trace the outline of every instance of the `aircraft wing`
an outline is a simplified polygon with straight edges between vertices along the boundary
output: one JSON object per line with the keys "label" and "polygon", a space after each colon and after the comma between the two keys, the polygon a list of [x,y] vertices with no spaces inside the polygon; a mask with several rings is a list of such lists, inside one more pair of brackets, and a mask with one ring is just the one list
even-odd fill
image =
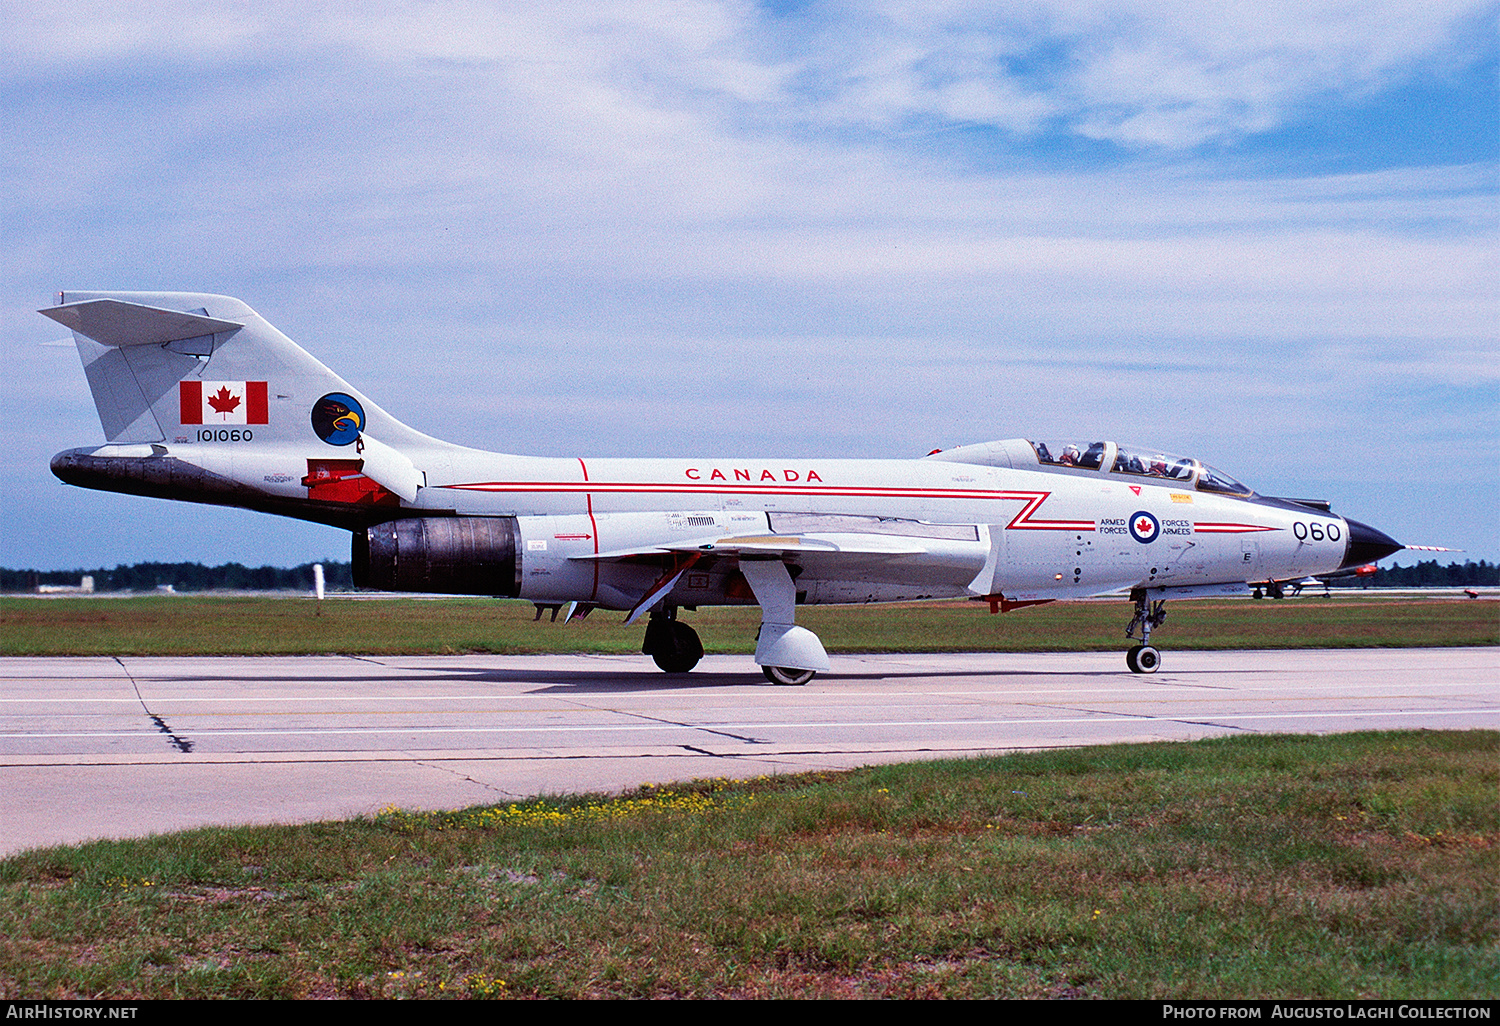
{"label": "aircraft wing", "polygon": [[703,558],[840,557],[862,562],[930,557],[942,560],[977,561],[982,567],[990,551],[989,526],[980,524],[932,524],[915,520],[854,515],[769,512],[766,519],[769,529],[739,534],[712,533],[578,555],[573,559],[616,561],[634,561],[671,554],[693,555]]}
{"label": "aircraft wing", "polygon": [[994,561],[988,524],[932,524],[916,520],[854,515],[768,512],[765,519],[744,533],[703,533],[612,547],[568,556],[569,561],[636,563],[663,567],[661,574],[633,607],[626,621],[634,620],[673,588],[688,568],[708,569],[734,560],[748,577],[747,562],[761,567],[767,562],[796,564],[811,579],[905,582],[921,581],[963,588],[991,575]]}
{"label": "aircraft wing", "polygon": [[714,557],[725,558],[747,555],[757,559],[775,556],[793,557],[815,553],[857,556],[891,557],[920,555],[930,551],[927,547],[903,541],[847,534],[711,536],[574,556],[574,560],[629,561],[667,554],[695,554],[701,558]]}

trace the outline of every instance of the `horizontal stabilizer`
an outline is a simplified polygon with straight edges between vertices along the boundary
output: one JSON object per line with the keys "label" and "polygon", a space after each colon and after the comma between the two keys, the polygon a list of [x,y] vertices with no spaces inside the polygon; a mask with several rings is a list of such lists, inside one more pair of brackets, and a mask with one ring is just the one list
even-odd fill
{"label": "horizontal stabilizer", "polygon": [[96,299],[40,310],[42,314],[103,345],[118,347],[163,344],[238,330],[243,324],[192,313],[147,306],[111,299]]}

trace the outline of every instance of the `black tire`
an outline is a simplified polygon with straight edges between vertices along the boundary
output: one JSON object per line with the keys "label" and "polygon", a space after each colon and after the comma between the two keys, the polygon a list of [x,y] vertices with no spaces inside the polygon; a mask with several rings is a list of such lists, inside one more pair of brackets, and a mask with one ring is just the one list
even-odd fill
{"label": "black tire", "polygon": [[1127,665],[1132,672],[1137,673],[1147,674],[1156,672],[1160,665],[1161,659],[1159,651],[1152,646],[1139,645],[1128,650],[1126,657]]}
{"label": "black tire", "polygon": [[798,686],[805,685],[815,677],[817,671],[792,668],[767,666],[762,666],[762,672],[766,679],[772,683],[783,686]]}
{"label": "black tire", "polygon": [[659,643],[652,653],[653,659],[660,669],[668,673],[685,673],[691,671],[703,657],[703,649],[701,640],[695,630],[684,622],[672,620],[664,644]]}

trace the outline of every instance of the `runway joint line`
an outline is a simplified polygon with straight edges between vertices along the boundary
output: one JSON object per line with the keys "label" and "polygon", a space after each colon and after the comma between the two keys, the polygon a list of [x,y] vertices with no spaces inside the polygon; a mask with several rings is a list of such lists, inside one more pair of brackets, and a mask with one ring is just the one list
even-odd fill
{"label": "runway joint line", "polygon": [[138,684],[134,677],[119,656],[112,656],[113,660],[118,664],[131,683],[137,698],[144,712],[160,732],[166,736],[170,745],[178,751],[185,754],[192,752],[194,744],[191,740],[178,736],[166,723],[161,717],[150,710],[140,692]]}
{"label": "runway joint line", "polygon": [[424,758],[412,759],[412,764],[445,773],[461,781],[479,786],[484,790],[500,795],[511,801],[516,801],[524,797],[476,778],[468,774],[451,769]]}
{"label": "runway joint line", "polygon": [[594,711],[605,711],[651,723],[697,731],[751,745],[763,745],[772,744],[770,740],[742,735],[697,724],[680,721],[619,708],[607,707],[602,710],[584,702],[578,701],[571,704]]}
{"label": "runway joint line", "polygon": [[1256,732],[1254,728],[1208,720],[1192,720],[1184,717],[1127,711],[1106,711],[1084,707],[1036,703],[1025,703],[1050,710],[1063,709],[1072,712],[1155,722],[1176,723],[1192,726],[1201,726],[1233,732]]}

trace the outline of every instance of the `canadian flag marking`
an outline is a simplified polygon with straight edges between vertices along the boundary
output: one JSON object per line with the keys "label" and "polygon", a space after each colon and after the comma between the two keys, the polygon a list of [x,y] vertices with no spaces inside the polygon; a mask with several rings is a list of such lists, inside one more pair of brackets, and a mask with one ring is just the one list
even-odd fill
{"label": "canadian flag marking", "polygon": [[181,380],[180,385],[180,424],[188,425],[246,424],[268,424],[268,383],[264,381],[215,381]]}

